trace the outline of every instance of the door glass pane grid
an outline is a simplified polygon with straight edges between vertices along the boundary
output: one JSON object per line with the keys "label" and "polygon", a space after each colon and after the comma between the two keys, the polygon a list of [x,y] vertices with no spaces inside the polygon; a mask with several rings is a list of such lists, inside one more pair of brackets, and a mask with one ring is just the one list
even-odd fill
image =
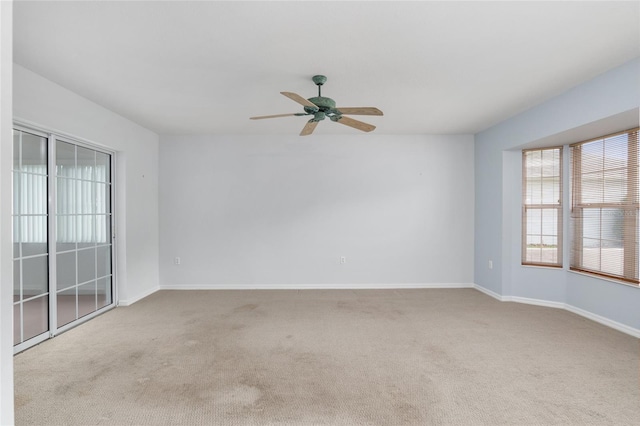
{"label": "door glass pane grid", "polygon": [[78,317],[77,313],[76,286],[56,292],[57,311],[57,327],[59,328],[77,319]]}
{"label": "door glass pane grid", "polygon": [[59,282],[57,286],[58,320],[58,328],[112,303],[111,245],[111,190],[110,155],[64,142],[58,140],[56,158],[58,215],[56,223],[56,246],[59,250],[57,257],[57,275]]}
{"label": "door glass pane grid", "polygon": [[19,130],[14,130],[13,193],[12,213],[13,219],[13,246],[14,268],[13,280],[14,298],[14,344],[18,344],[49,331],[49,288],[48,211],[48,138]]}

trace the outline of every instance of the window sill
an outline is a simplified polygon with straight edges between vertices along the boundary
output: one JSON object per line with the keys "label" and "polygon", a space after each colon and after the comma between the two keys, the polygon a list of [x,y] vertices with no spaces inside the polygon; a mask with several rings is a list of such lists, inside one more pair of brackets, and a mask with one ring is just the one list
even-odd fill
{"label": "window sill", "polygon": [[536,265],[520,264],[520,266],[524,268],[539,269],[551,270],[567,272],[579,275],[613,283],[633,288],[640,289],[640,286],[635,284],[629,283],[621,280],[617,280],[613,278],[609,278],[595,274],[591,274],[586,272],[577,271],[573,270],[568,267],[557,267],[540,265]]}
{"label": "window sill", "polygon": [[524,268],[545,269],[551,270],[562,271],[564,270],[564,267],[562,266],[538,265],[530,264],[520,264],[520,266]]}
{"label": "window sill", "polygon": [[567,269],[568,272],[579,275],[592,278],[617,284],[622,285],[633,288],[640,289],[640,285],[630,283],[620,280],[618,280],[601,276],[595,274],[591,274],[584,272]]}

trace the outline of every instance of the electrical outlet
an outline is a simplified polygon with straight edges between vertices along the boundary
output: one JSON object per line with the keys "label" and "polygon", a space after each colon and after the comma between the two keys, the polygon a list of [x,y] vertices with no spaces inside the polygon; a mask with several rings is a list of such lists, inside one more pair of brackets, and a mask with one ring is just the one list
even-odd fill
{"label": "electrical outlet", "polygon": [[488,263],[488,267],[489,269],[493,269],[493,264],[492,260],[489,260]]}
{"label": "electrical outlet", "polygon": [[344,256],[343,255],[340,259],[340,263],[343,264],[347,263],[346,262],[346,257]]}
{"label": "electrical outlet", "polygon": [[176,265],[180,265],[181,263],[181,258],[179,257],[175,257],[174,260],[174,264]]}

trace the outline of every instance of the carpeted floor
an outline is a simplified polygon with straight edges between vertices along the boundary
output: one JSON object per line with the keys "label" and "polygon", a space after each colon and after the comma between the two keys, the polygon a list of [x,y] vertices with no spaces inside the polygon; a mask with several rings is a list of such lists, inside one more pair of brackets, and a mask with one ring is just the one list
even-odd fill
{"label": "carpeted floor", "polygon": [[118,308],[15,357],[16,424],[21,425],[379,425],[498,425],[513,424],[640,425],[639,340],[563,310],[512,303],[501,303],[473,289],[421,290],[186,291],[160,291],[131,306]]}

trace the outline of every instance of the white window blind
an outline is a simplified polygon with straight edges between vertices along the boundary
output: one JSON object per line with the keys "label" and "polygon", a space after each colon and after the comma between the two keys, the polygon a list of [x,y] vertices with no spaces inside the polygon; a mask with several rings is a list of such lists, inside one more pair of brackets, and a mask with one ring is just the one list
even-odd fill
{"label": "white window blind", "polygon": [[544,149],[528,150],[523,151],[523,192],[522,249],[522,264],[562,267],[562,147]]}
{"label": "white window blind", "polygon": [[572,195],[571,220],[573,235],[570,268],[574,270],[606,276],[638,284],[639,254],[638,246],[639,224],[639,165],[638,128],[572,145]]}

